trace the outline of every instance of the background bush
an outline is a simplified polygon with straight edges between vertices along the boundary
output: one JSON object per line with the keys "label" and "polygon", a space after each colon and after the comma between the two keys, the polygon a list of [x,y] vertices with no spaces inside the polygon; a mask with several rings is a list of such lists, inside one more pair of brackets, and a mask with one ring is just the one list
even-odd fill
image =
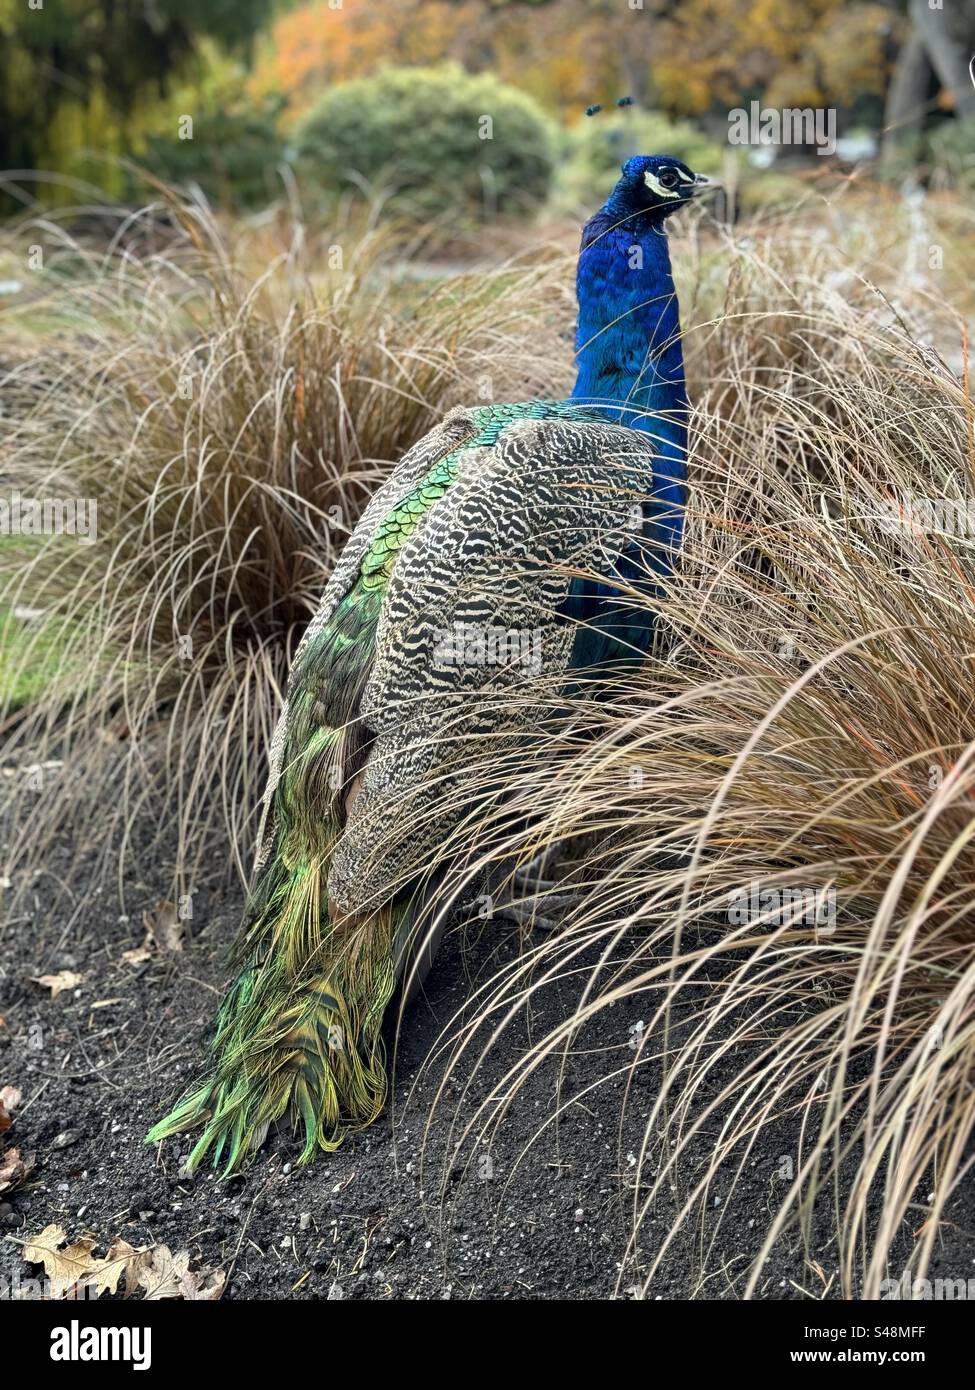
{"label": "background bush", "polygon": [[[487,74],[471,76],[453,63],[431,68],[385,69],[376,76],[348,82],[332,88],[302,121],[296,132],[297,153],[309,179],[327,187],[347,187],[363,179],[378,192],[388,182],[395,210],[418,220],[468,226],[491,215],[533,212],[546,198],[554,165],[554,132],[551,122],[532,99]],[[480,138],[485,117],[492,121],[491,138]]]}
{"label": "background bush", "polygon": [[[285,156],[277,125],[284,99],[276,96],[256,106],[241,99],[229,108],[212,100],[202,111],[194,111],[193,139],[179,139],[176,134],[150,134],[138,163],[166,183],[183,186],[197,185],[212,203],[228,208],[251,208],[265,205],[281,191],[278,170]],[[140,196],[133,186],[129,195]],[[132,184],[139,183],[134,174]]]}
{"label": "background bush", "polygon": [[975,188],[975,121],[950,119],[922,132],[913,132],[902,137],[894,147],[885,151],[880,166],[880,172],[888,182],[899,185],[919,182],[936,189],[950,188],[967,191]]}
{"label": "background bush", "polygon": [[928,140],[928,158],[933,167],[936,182],[967,190],[975,190],[975,120],[962,121],[946,120],[933,129]]}

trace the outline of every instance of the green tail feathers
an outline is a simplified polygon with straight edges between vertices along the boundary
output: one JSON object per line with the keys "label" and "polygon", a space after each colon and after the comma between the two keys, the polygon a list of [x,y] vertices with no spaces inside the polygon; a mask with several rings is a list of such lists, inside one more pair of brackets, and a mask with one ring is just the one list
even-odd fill
{"label": "green tail feathers", "polygon": [[[275,843],[250,907],[238,949],[242,967],[218,1011],[208,1075],[146,1136],[151,1143],[202,1125],[202,1133],[187,1162],[190,1172],[208,1157],[228,1175],[262,1144],[271,1124],[288,1120],[304,1137],[300,1162],[308,1162],[318,1149],[334,1150],[348,1130],[364,1127],[378,1117],[387,1092],[380,1024],[396,984],[397,939],[408,910],[391,903],[362,918],[331,918],[327,890],[328,869],[342,819],[343,780],[333,774],[342,768],[345,744],[322,716],[311,680],[292,692],[292,719],[284,751],[282,775],[274,793]],[[341,622],[321,638],[321,646],[345,656]]]}
{"label": "green tail feathers", "polygon": [[[157,1141],[203,1124],[203,1131],[187,1162],[190,1172],[208,1157],[228,1175],[261,1145],[271,1125],[288,1118],[305,1139],[299,1161],[306,1164],[318,1149],[335,1150],[348,1130],[362,1128],[376,1119],[385,1103],[386,1081],[381,1033],[382,1018],[397,983],[394,955],[397,909],[389,905],[371,916],[366,923],[345,927],[323,920],[321,946],[310,954],[296,974],[288,966],[287,953],[265,947],[263,956],[252,957],[231,987],[219,1011],[212,1047],[213,1071],[149,1132],[148,1140]],[[314,908],[318,897],[316,871],[308,870],[288,887],[283,918]]]}

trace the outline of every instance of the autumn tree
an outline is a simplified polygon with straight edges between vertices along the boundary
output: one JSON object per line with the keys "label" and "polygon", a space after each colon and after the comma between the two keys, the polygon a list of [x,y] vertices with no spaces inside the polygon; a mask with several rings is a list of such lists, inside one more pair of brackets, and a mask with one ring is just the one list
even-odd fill
{"label": "autumn tree", "polygon": [[88,0],[0,0],[0,166],[8,171],[66,167],[73,152],[85,147],[109,153],[126,149],[133,116],[165,90],[168,82],[188,67],[206,40],[244,52],[270,13],[273,0],[118,0],[96,6]]}
{"label": "autumn tree", "polygon": [[553,109],[580,114],[587,105],[626,93],[644,102],[652,99],[652,66],[654,27],[659,17],[676,9],[679,0],[646,0],[634,7],[625,0],[397,0],[396,5],[376,5],[373,0],[345,0],[339,9],[314,0],[278,17],[261,51],[251,89],[259,96],[276,90],[287,95],[295,119],[334,82],[372,75],[380,65],[421,65],[453,58],[472,72],[490,71]]}
{"label": "autumn tree", "polygon": [[901,18],[888,4],[842,0],[398,0],[396,5],[376,5],[373,0],[344,0],[340,9],[318,2],[301,5],[277,19],[259,65],[256,90],[286,92],[296,116],[333,82],[372,74],[380,64],[422,64],[453,57],[471,71],[489,70],[566,115],[580,114],[587,105],[628,93],[640,104],[659,107],[670,115],[700,115],[735,106],[758,94],[774,105],[834,105],[849,109],[866,95],[880,107],[896,52]]}

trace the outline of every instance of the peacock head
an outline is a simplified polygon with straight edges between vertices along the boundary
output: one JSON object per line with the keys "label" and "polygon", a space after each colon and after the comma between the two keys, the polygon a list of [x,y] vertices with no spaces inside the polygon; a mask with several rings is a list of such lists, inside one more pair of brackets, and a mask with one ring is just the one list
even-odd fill
{"label": "peacock head", "polygon": [[717,187],[715,182],[700,174],[696,174],[683,162],[673,157],[664,155],[642,156],[631,157],[622,167],[622,172],[607,205],[615,213],[627,216],[649,216],[652,221],[659,222],[701,194]]}

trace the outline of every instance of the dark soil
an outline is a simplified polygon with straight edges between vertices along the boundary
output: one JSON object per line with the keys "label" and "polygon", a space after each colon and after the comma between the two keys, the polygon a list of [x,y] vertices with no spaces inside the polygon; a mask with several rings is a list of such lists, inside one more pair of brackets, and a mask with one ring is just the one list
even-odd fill
{"label": "dark soil", "polygon": [[[0,1084],[20,1087],[25,1102],[7,1139],[36,1159],[30,1186],[0,1200],[0,1281],[40,1272],[22,1263],[21,1244],[51,1222],[60,1223],[71,1239],[90,1231],[103,1247],[120,1235],[135,1245],[159,1242],[192,1252],[194,1264],[228,1270],[228,1298],[606,1299],[631,1297],[707,1159],[718,1122],[705,1135],[669,1211],[659,1205],[644,1222],[641,1250],[628,1255],[635,1163],[657,1075],[653,1063],[637,1071],[621,1129],[620,1117],[637,1002],[608,1008],[578,1041],[568,1061],[560,1054],[528,1075],[496,1134],[450,1146],[520,1053],[574,1009],[580,986],[568,979],[546,986],[493,1046],[487,1029],[450,1074],[442,1034],[457,1035],[473,985],[518,953],[519,939],[507,925],[447,936],[422,999],[408,1011],[399,1037],[391,1115],[303,1169],[294,1165],[298,1145],[288,1136],[273,1137],[244,1175],[223,1181],[206,1172],[190,1180],[179,1175],[190,1142],[148,1146],[142,1136],[193,1078],[227,971],[226,953],[243,905],[240,892],[201,892],[193,898],[192,938],[183,951],[132,966],[121,955],[142,942],[142,912],[159,900],[159,884],[132,879],[127,886],[128,915],[121,919],[105,893],[93,893],[72,910],[46,908],[42,893],[68,871],[66,860],[38,882],[34,905],[5,926],[0,983]],[[719,1199],[732,1177],[717,1182],[714,1214],[690,1222],[648,1287],[649,1298],[732,1298],[777,1205],[781,1156],[795,1148],[790,1133],[770,1128],[751,1152],[726,1210]],[[781,1239],[766,1269],[764,1298],[835,1297],[838,1280],[823,1289],[836,1265],[836,1245],[828,1213],[820,1217],[809,1252],[795,1234]],[[933,1273],[964,1277],[975,1272],[975,1212],[968,1192],[955,1205]],[[65,968],[83,975],[81,986],[54,999],[31,977]],[[920,1228],[926,1208],[922,1192],[912,1225]],[[483,1065],[471,1079],[471,1061],[486,1048]],[[583,1093],[551,1123],[559,1103]]]}

